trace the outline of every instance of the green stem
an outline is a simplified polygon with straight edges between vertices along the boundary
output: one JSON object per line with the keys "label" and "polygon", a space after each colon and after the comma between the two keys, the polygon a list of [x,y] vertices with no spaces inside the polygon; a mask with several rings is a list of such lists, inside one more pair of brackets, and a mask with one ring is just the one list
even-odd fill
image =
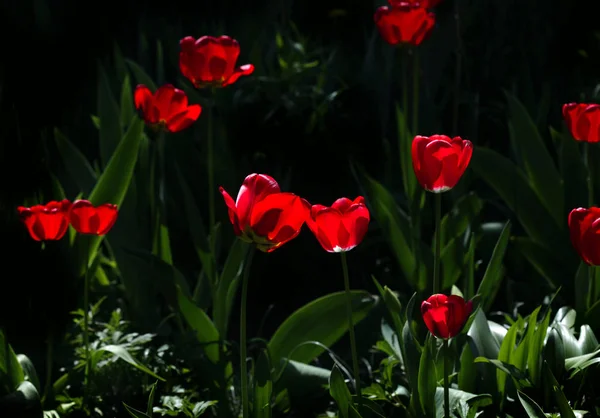
{"label": "green stem", "polygon": [[207,160],[208,182],[209,204],[209,230],[210,250],[213,257],[215,257],[215,233],[214,229],[215,225],[215,199],[214,192],[215,194],[214,163],[214,146],[213,123],[214,112],[213,108],[215,105],[215,91],[213,88],[212,93],[213,100],[208,109],[208,114],[209,112],[207,123],[208,123],[207,134]]}
{"label": "green stem", "polygon": [[444,363],[443,372],[444,378],[443,376],[444,405],[444,414],[445,418],[451,418],[450,413],[449,390],[450,359],[448,345],[448,339],[443,339],[443,348]]}
{"label": "green stem", "polygon": [[240,314],[240,356],[241,378],[242,405],[243,409],[243,418],[249,418],[249,399],[248,374],[246,361],[247,355],[247,329],[246,327],[247,323],[246,315],[248,286],[249,276],[252,262],[255,250],[255,246],[253,244],[249,249],[244,267],[242,282],[241,307]]}
{"label": "green stem", "polygon": [[355,388],[358,400],[358,408],[360,412],[362,405],[362,394],[360,380],[360,374],[354,327],[353,321],[352,296],[350,289],[349,277],[347,261],[345,252],[341,252],[341,258],[344,280],[345,292],[346,296],[347,316],[352,356],[354,377],[355,383]]}
{"label": "green stem", "polygon": [[435,238],[434,268],[433,277],[433,294],[440,293],[441,289],[440,282],[440,272],[441,250],[441,193],[435,193]]}
{"label": "green stem", "polygon": [[86,260],[84,272],[84,298],[83,303],[84,307],[83,311],[84,315],[83,338],[85,357],[84,380],[84,403],[88,400],[90,385],[90,354],[89,331],[89,317],[88,313],[89,309],[90,290],[89,267],[89,245],[91,241],[90,237],[86,237],[88,246],[86,253]]}
{"label": "green stem", "polygon": [[459,0],[454,0],[454,17],[456,28],[456,38],[457,44],[455,54],[455,68],[454,91],[453,105],[452,126],[452,135],[454,136],[458,135],[458,123],[459,113],[461,70],[461,40],[460,27]]}
{"label": "green stem", "polygon": [[[400,167],[402,167],[403,155],[404,152],[403,145],[405,137],[409,135],[408,124],[408,77],[407,54],[400,54],[401,60],[402,98],[402,113],[404,117],[404,123],[402,129],[398,138],[398,142],[399,160]],[[408,184],[406,179],[404,183]],[[406,188],[408,194],[408,185]]]}
{"label": "green stem", "polygon": [[586,166],[588,173],[587,183],[588,189],[588,204],[590,207],[594,205],[594,197],[593,176],[593,166],[592,161],[593,159],[591,153],[592,149],[589,143],[585,143]]}
{"label": "green stem", "polygon": [[48,337],[46,351],[46,371],[45,382],[42,401],[45,406],[49,400],[50,390],[52,386],[52,378],[53,358],[54,340],[54,336],[53,331],[50,331]]}
{"label": "green stem", "polygon": [[414,48],[412,52],[413,52],[413,94],[412,113],[413,117],[412,122],[412,129],[413,135],[418,135],[419,107],[419,98],[420,66],[418,49]]}

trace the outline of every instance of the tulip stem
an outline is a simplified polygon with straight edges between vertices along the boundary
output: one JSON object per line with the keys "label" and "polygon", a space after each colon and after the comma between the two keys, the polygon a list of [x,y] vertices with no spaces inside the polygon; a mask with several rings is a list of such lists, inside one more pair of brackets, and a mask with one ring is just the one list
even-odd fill
{"label": "tulip stem", "polygon": [[[47,343],[46,352],[46,372],[44,388],[42,399],[42,402],[45,407],[48,406],[50,392],[52,385],[53,354],[54,344],[54,331],[51,329],[48,334],[46,345]],[[49,409],[48,407],[44,409]]]}
{"label": "tulip stem", "polygon": [[451,418],[450,413],[449,390],[450,359],[449,352],[448,339],[443,339],[443,351],[444,361],[443,372],[444,378],[443,376],[444,405],[444,414],[445,418]]}
{"label": "tulip stem", "polygon": [[246,311],[249,275],[256,246],[252,245],[249,250],[246,258],[242,280],[241,308],[240,311],[240,357],[241,379],[241,383],[243,418],[249,418],[249,399],[248,376],[246,360],[247,358],[247,326]]}
{"label": "tulip stem", "polygon": [[87,246],[87,251],[85,251],[84,285],[83,310],[83,338],[85,362],[84,375],[84,407],[88,400],[90,387],[90,353],[89,330],[89,317],[88,313],[89,309],[90,288],[89,271],[90,246],[91,240],[87,235],[83,241]]}
{"label": "tulip stem", "polygon": [[351,348],[356,395],[358,400],[358,408],[360,413],[362,406],[362,394],[360,380],[360,374],[355,334],[353,319],[352,296],[350,288],[348,268],[346,254],[343,250],[341,253],[341,258],[344,280],[345,292],[346,296],[347,316],[349,333]]}
{"label": "tulip stem", "polygon": [[585,143],[585,148],[586,166],[588,174],[587,182],[588,190],[588,203],[590,207],[594,205],[594,197],[593,176],[593,172],[592,157],[591,153],[592,149],[589,143]]}
{"label": "tulip stem", "polygon": [[434,201],[435,209],[435,246],[434,261],[433,284],[433,294],[437,294],[441,292],[440,281],[440,273],[441,251],[441,193],[435,193]]}
{"label": "tulip stem", "polygon": [[[211,255],[216,258],[215,251],[215,202],[214,190],[215,186],[214,171],[214,143],[213,122],[214,112],[213,108],[215,105],[215,90],[211,89],[213,100],[211,104],[208,108],[207,135],[207,160],[208,182],[209,204],[209,242]],[[210,279],[213,280],[212,276]]]}
{"label": "tulip stem", "polygon": [[418,134],[419,108],[419,93],[420,71],[420,63],[419,58],[418,49],[414,48],[412,51],[413,59],[413,93],[412,114],[413,112],[412,128],[413,136]]}
{"label": "tulip stem", "polygon": [[455,53],[455,70],[453,106],[452,125],[452,136],[458,136],[458,123],[459,115],[460,95],[461,73],[461,51],[462,53],[461,42],[460,17],[460,7],[459,0],[454,0],[454,17],[456,29],[456,41],[457,43]]}

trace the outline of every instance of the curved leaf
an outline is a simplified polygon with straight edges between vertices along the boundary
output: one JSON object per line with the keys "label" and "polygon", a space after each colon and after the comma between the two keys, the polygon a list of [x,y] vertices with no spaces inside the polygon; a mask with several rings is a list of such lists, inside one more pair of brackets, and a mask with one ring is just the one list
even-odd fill
{"label": "curved leaf", "polygon": [[[280,365],[282,358],[286,357],[300,362],[309,363],[321,354],[325,349],[313,344],[295,348],[306,341],[317,341],[327,347],[331,346],[343,336],[348,330],[348,324],[346,312],[346,292],[336,292],[317,299],[300,308],[293,313],[280,325],[271,338],[268,344],[269,351],[273,364]],[[378,299],[364,291],[352,291],[353,320],[355,325],[366,317],[369,312],[375,305]]]}

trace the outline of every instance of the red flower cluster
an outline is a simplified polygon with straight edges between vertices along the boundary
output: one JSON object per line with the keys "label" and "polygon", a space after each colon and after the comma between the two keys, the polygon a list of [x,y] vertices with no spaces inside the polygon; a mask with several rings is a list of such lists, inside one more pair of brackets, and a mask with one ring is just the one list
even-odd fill
{"label": "red flower cluster", "polygon": [[305,221],[321,245],[327,252],[346,252],[357,246],[363,239],[368,227],[370,215],[362,197],[358,197],[353,201],[344,197],[336,200],[331,207],[320,205],[312,205],[304,199],[292,193],[281,192],[278,183],[270,176],[263,174],[250,174],[245,178],[235,201],[221,186],[220,191],[228,208],[230,220],[236,234],[244,241],[255,244],[258,249],[264,252],[271,252],[297,236]]}
{"label": "red flower cluster", "polygon": [[[182,74],[191,81],[196,88],[208,87],[224,87],[234,83],[240,76],[252,74],[254,67],[251,63],[236,68],[236,62],[240,52],[238,41],[227,36],[214,37],[210,36],[203,36],[197,40],[188,36],[180,40],[179,66]],[[201,113],[201,107],[197,104],[189,105],[187,96],[184,91],[176,88],[170,84],[165,84],[152,93],[146,85],[138,85],[135,90],[135,106],[144,120],[152,129],[166,131],[171,133],[178,132],[188,127],[197,120]]]}
{"label": "red flower cluster", "polygon": [[427,9],[436,5],[439,1],[434,0],[416,1],[388,0],[389,6],[382,6],[377,9],[374,15],[374,21],[383,39],[390,45],[406,45],[419,46],[430,34],[435,24],[435,15]]}
{"label": "red flower cluster", "polygon": [[107,203],[95,207],[88,200],[78,200],[72,203],[67,199],[60,201],[52,201],[44,205],[37,205],[30,207],[19,206],[17,210],[31,237],[37,241],[60,240],[65,234],[70,224],[78,233],[102,236],[106,234],[112,227],[116,221],[118,213],[116,205]]}

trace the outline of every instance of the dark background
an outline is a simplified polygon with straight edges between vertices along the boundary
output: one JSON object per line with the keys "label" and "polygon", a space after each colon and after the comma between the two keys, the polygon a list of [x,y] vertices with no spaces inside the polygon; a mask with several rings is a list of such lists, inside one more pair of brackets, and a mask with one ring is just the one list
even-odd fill
{"label": "dark background", "polygon": [[[243,49],[238,64],[249,62],[247,27],[261,25],[288,34],[290,21],[322,51],[337,51],[329,73],[333,82],[346,86],[324,120],[325,127],[307,135],[303,128],[310,111],[280,112],[265,122],[271,105],[269,95],[260,93],[231,112],[230,136],[235,159],[246,164],[229,191],[233,196],[245,173],[275,169],[293,172],[290,188],[313,203],[329,204],[339,196],[355,197],[360,191],[349,170],[348,157],[361,164],[376,178],[382,176],[387,155],[380,140],[394,131],[392,96],[399,100],[397,80],[382,89],[383,51],[389,48],[374,32],[373,13],[381,3],[365,1],[197,1],[139,2],[130,0],[87,2],[71,0],[0,0],[0,213],[3,267],[0,318],[18,352],[41,346],[50,327],[62,331],[69,321],[69,314],[78,304],[75,282],[57,246],[43,250],[27,236],[14,211],[26,198],[50,187],[49,165],[40,134],[55,126],[64,127],[81,144],[96,134],[88,115],[95,110],[97,63],[108,58],[116,41],[124,55],[143,62],[152,60],[138,55],[141,31],[151,39],[176,39],[164,51],[174,65],[166,67],[165,79],[177,77],[177,40],[185,35],[200,36],[215,28],[214,34],[226,33],[238,39]],[[481,0],[461,2],[461,16],[463,81],[458,133],[480,144],[509,152],[504,112],[503,89],[514,91],[534,112],[543,96],[549,99],[548,125],[561,126],[561,103],[592,98],[600,70],[599,23],[600,2],[555,0]],[[274,305],[264,330],[267,335],[293,310],[314,298],[342,288],[339,259],[324,252],[309,233],[305,233],[272,255],[256,257],[257,280],[250,292],[250,335],[254,335],[268,306]],[[437,72],[443,81],[431,97],[437,106],[435,114],[421,107],[422,134],[451,133],[451,101],[444,99],[454,77],[453,59],[437,60],[438,50],[454,50],[453,0],[444,0],[437,9],[438,25],[423,60],[424,78],[421,85],[427,88],[429,75]],[[350,257],[353,287],[372,289],[370,273],[402,291],[407,287],[395,279],[397,272],[374,224],[373,235]],[[370,73],[363,70],[369,38],[377,44]],[[474,124],[470,112],[476,99],[481,116]],[[268,69],[256,62],[256,77],[268,75]],[[504,221],[496,213],[488,213],[489,220]],[[219,220],[227,222],[224,205]],[[93,144],[84,151],[93,157]],[[262,155],[258,160],[247,156]]]}

